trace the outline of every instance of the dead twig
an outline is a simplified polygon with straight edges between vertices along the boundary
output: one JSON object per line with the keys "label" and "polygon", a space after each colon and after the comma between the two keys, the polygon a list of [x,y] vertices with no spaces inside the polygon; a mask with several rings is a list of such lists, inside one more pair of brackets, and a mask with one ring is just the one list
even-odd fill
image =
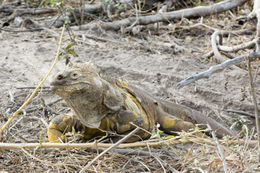
{"label": "dead twig", "polygon": [[253,40],[245,43],[242,43],[242,44],[230,47],[228,46],[218,45],[218,49],[225,52],[237,52],[237,51],[246,49],[254,47],[256,45],[256,41],[254,38]]}
{"label": "dead twig", "polygon": [[[36,87],[16,87],[16,89],[36,89]],[[50,87],[41,87],[41,89],[50,89]]]}
{"label": "dead twig", "polygon": [[219,154],[221,158],[223,166],[224,172],[227,173],[229,172],[227,166],[226,160],[225,158],[225,154],[221,146],[220,145],[215,133],[210,126],[211,125],[207,125],[209,129],[211,132],[213,138],[216,144],[218,151]]}
{"label": "dead twig", "polygon": [[249,57],[247,60],[248,64],[248,68],[249,82],[250,85],[252,98],[255,110],[255,119],[257,132],[258,140],[258,158],[260,162],[260,126],[259,113],[257,104],[256,95],[254,87],[253,79],[252,75],[251,64]]}
{"label": "dead twig", "polygon": [[231,65],[234,65],[239,63],[247,57],[245,56],[240,56],[234,59],[231,59],[227,60],[220,64],[212,66],[207,70],[203,72],[201,72],[186,79],[181,81],[182,82],[177,83],[176,87],[179,88],[180,88],[191,83],[203,78],[209,78],[212,74],[223,70],[227,67]]}
{"label": "dead twig", "polygon": [[[74,21],[78,19],[76,18],[81,18],[81,22],[84,19],[89,18],[94,19],[92,20],[99,18],[94,14],[101,14],[103,10],[103,6],[101,2],[94,4],[87,4],[83,7],[85,8],[80,8],[76,9],[67,16],[71,21]],[[56,28],[58,28],[62,26],[64,24],[65,20],[65,19],[61,17],[62,18],[57,19],[53,24]],[[81,30],[82,25],[78,26],[76,27]]]}
{"label": "dead twig", "polygon": [[81,168],[82,167],[75,164],[71,164],[59,163],[51,163],[40,159],[34,156],[27,151],[23,148],[20,149],[27,155],[33,159],[36,160],[41,163],[48,166],[69,166]]}
{"label": "dead twig", "polygon": [[124,42],[116,40],[108,39],[96,36],[87,34],[84,34],[84,38],[85,37],[89,39],[91,39],[97,41],[104,42],[108,42],[116,44],[123,44]]}
{"label": "dead twig", "polygon": [[[131,155],[146,156],[151,156],[152,153],[146,151],[140,150],[129,149],[125,148],[127,149],[120,148],[122,149],[118,148],[115,148],[110,151],[124,155]],[[98,150],[104,151],[106,149],[99,148]],[[155,155],[159,155],[159,156],[162,154],[156,153],[155,154]]]}
{"label": "dead twig", "polygon": [[122,143],[137,132],[138,131],[141,129],[138,127],[136,128],[127,135],[114,144],[112,145],[104,151],[101,153],[87,164],[80,172],[81,173],[85,172],[86,168],[87,170],[89,166],[90,166],[97,160],[106,153],[112,149],[116,147],[120,144]]}
{"label": "dead twig", "polygon": [[[258,160],[260,163],[260,126],[259,113],[257,103],[256,94],[255,92],[253,80],[251,68],[251,60],[252,59],[248,58],[248,68],[249,80],[251,89],[251,93],[254,105],[255,111],[255,117],[256,125],[258,140]],[[256,53],[257,51],[260,55],[260,4],[259,0],[254,0],[254,8],[253,10],[256,15],[257,21],[258,21],[257,24],[256,43]]]}
{"label": "dead twig", "polygon": [[38,28],[24,29],[20,29],[6,28],[0,28],[0,30],[7,32],[12,32],[16,33],[23,32],[33,32],[45,30],[42,28]]}
{"label": "dead twig", "polygon": [[135,22],[131,24],[132,25],[126,28],[125,27],[125,31],[124,29],[122,33],[125,33],[131,31],[133,28],[138,22],[139,15],[136,3],[135,5],[136,17],[136,21]]}
{"label": "dead twig", "polygon": [[[35,111],[41,108],[42,106],[41,107],[37,106],[38,107],[32,106],[34,107],[30,107],[26,109],[25,110],[26,113],[30,113]],[[49,107],[56,103],[57,103],[63,100],[64,99],[58,99],[50,103],[45,105],[47,107]]]}
{"label": "dead twig", "polygon": [[226,60],[220,53],[218,49],[217,40],[216,40],[218,35],[222,34],[221,33],[221,31],[216,31],[212,34],[211,39],[211,43],[214,54],[216,57],[218,61],[222,62]]}
{"label": "dead twig", "polygon": [[231,65],[235,65],[239,63],[248,58],[249,58],[251,62],[254,61],[258,60],[260,57],[260,53],[254,52],[247,56],[243,55],[235,58],[233,59],[229,59],[220,64],[212,66],[207,70],[203,72],[201,72],[186,79],[181,81],[182,82],[177,83],[176,86],[178,88],[180,88],[191,83],[203,78],[208,78],[213,74],[217,72],[219,72],[223,70],[227,67]]}
{"label": "dead twig", "polygon": [[166,173],[167,172],[162,163],[160,159],[157,157],[153,155],[152,155],[158,162],[162,168],[164,173]]}
{"label": "dead twig", "polygon": [[59,55],[61,47],[62,40],[65,28],[65,24],[62,29],[62,30],[59,42],[58,47],[55,58],[52,65],[49,70],[47,74],[45,76],[40,82],[36,88],[30,96],[17,111],[13,114],[3,126],[4,127],[1,127],[0,131],[0,135],[2,135],[3,131],[9,126],[14,119],[14,118],[18,116],[21,111],[29,104],[37,92],[40,87],[41,89],[41,87],[45,81],[52,71],[54,67],[59,60]]}
{"label": "dead twig", "polygon": [[139,160],[136,160],[136,162],[137,162],[144,166],[148,171],[149,172],[151,172],[150,168],[143,162]]}
{"label": "dead twig", "polygon": [[[229,109],[227,110],[223,110],[227,112],[235,113],[247,116],[254,118],[256,117],[254,115],[244,111],[236,110]],[[260,118],[260,117],[259,116],[259,118]]]}

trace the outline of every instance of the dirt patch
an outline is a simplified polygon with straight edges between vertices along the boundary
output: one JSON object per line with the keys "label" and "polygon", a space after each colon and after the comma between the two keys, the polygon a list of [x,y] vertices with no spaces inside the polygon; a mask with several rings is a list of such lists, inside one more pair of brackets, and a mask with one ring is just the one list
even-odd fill
{"label": "dirt patch", "polygon": [[[156,30],[147,28],[135,36],[109,32],[104,33],[93,31],[74,31],[73,36],[76,41],[75,50],[80,57],[71,59],[72,63],[90,61],[102,67],[102,72],[109,76],[122,78],[147,90],[157,97],[186,105],[218,120],[229,126],[233,125],[232,119],[241,119],[241,115],[228,110],[243,111],[253,115],[254,111],[249,90],[247,69],[243,62],[240,67],[232,66],[219,73],[213,75],[208,79],[203,79],[177,90],[176,83],[192,75],[208,69],[211,66],[216,64],[215,60],[202,58],[205,53],[211,49],[209,44],[211,31],[202,27],[191,29],[187,29],[190,23],[180,22],[177,29],[169,25],[154,35],[148,35]],[[0,126],[5,123],[12,113],[16,111],[32,91],[29,87],[35,87],[47,72],[55,55],[59,38],[53,34],[45,31],[33,32],[10,32],[0,31]],[[222,163],[215,146],[196,144],[181,144],[173,146],[145,147],[120,151],[115,149],[105,155],[92,166],[88,172],[174,172],[178,171],[189,172],[200,172],[201,169],[210,172],[223,172]],[[17,170],[24,172],[78,172],[101,151],[94,149],[38,149],[32,150],[0,150],[0,171],[17,172]],[[64,101],[54,102],[59,99],[47,88],[40,91],[35,99],[4,133],[1,141],[9,143],[47,142],[46,126],[54,116],[69,111]],[[227,161],[230,172],[240,172],[244,170],[259,171],[255,149],[244,146],[235,145],[229,148],[225,148]],[[239,26],[228,12],[222,15],[215,16],[204,19],[207,24],[215,27],[224,26],[224,29],[235,29],[231,26],[242,28],[255,26],[249,24]],[[254,35],[249,35],[242,37],[231,37],[225,42],[237,44],[253,39]],[[177,52],[173,48],[158,46],[157,42],[174,42],[185,49],[181,52]],[[65,60],[61,59],[52,74],[65,68]],[[247,116],[243,116],[250,130],[255,120]],[[70,44],[70,37],[66,31],[63,41],[63,46]],[[255,71],[255,82],[258,96],[260,83],[257,76],[259,72]],[[52,29],[55,33],[60,34],[60,29]],[[49,86],[50,78],[43,85]],[[190,20],[190,22],[196,23],[200,20]],[[225,16],[225,20],[220,20]],[[95,37],[103,38],[99,40]],[[225,22],[229,23],[228,27]]]}

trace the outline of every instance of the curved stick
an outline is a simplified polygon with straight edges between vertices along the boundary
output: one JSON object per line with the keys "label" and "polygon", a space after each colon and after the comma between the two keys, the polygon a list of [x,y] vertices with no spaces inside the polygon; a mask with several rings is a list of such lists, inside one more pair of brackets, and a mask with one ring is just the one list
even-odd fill
{"label": "curved stick", "polygon": [[240,63],[242,60],[248,58],[245,56],[240,56],[238,57],[233,59],[227,60],[220,64],[213,66],[212,66],[206,71],[199,73],[188,78],[178,83],[177,84],[176,86],[178,89],[195,81],[204,78],[209,78],[212,74],[223,70],[227,67],[231,65],[234,65]]}
{"label": "curved stick", "polygon": [[250,47],[254,45],[256,41],[254,40],[247,43],[242,44],[237,46],[231,47],[222,46],[217,44],[217,37],[220,36],[226,36],[230,34],[236,35],[245,34],[250,34],[253,32],[250,30],[247,29],[243,30],[231,31],[221,30],[217,30],[212,34],[211,39],[211,43],[214,54],[216,56],[218,61],[223,62],[226,60],[221,54],[219,51],[219,50],[226,51],[224,50],[229,50],[225,52],[231,52],[230,50],[234,51],[240,50],[245,47]]}
{"label": "curved stick", "polygon": [[234,52],[244,49],[254,47],[256,44],[256,39],[250,41],[249,42],[243,43],[239,45],[233,46],[232,47],[226,46],[218,45],[219,50],[226,52]]}
{"label": "curved stick", "polygon": [[200,79],[205,78],[209,78],[212,74],[223,70],[227,67],[231,65],[234,65],[239,63],[243,60],[246,60],[248,57],[250,60],[250,62],[255,61],[259,59],[260,59],[260,52],[253,52],[248,56],[244,55],[237,57],[236,58],[227,60],[220,64],[212,66],[207,70],[205,71],[192,76],[186,79],[181,81],[182,82],[177,83],[176,87],[179,88],[180,88],[193,82]]}

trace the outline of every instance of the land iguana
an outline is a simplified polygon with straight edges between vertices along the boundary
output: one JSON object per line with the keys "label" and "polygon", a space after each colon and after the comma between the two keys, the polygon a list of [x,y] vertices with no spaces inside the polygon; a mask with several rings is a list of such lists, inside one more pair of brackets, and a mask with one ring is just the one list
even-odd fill
{"label": "land iguana", "polygon": [[170,102],[161,100],[153,97],[145,91],[120,79],[114,79],[101,76],[96,67],[91,63],[76,64],[62,73],[57,74],[51,83],[53,92],[63,98],[68,105],[74,111],[73,115],[60,115],[55,117],[50,123],[48,127],[48,140],[51,142],[59,142],[65,138],[64,134],[74,129],[83,133],[86,139],[91,139],[98,136],[104,136],[108,132],[112,132],[121,135],[126,134],[138,126],[144,130],[139,130],[136,135],[131,137],[127,142],[137,141],[141,139],[145,139],[149,137],[151,132],[155,129],[156,124],[160,123],[160,129],[167,133],[171,133],[178,131],[188,131],[194,128],[196,124],[209,124],[218,136],[228,135],[232,137],[235,133],[218,122],[187,107]]}

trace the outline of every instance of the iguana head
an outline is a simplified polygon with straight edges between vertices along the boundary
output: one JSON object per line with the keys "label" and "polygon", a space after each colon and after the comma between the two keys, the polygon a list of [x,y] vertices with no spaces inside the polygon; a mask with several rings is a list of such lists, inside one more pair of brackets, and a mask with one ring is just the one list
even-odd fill
{"label": "iguana head", "polygon": [[103,97],[103,84],[102,79],[97,71],[95,66],[90,63],[82,63],[80,64],[76,64],[71,67],[63,72],[56,75],[52,81],[51,84],[53,92],[63,98],[74,111],[82,123],[88,127],[97,128],[99,127],[101,120],[105,115],[99,113],[102,105]]}
{"label": "iguana head", "polygon": [[76,64],[61,73],[58,73],[53,79],[51,83],[52,89],[55,93],[65,99],[73,94],[75,94],[83,91],[84,92],[92,92],[91,88],[98,88],[102,87],[102,83],[100,79],[100,77],[97,71],[95,66],[91,63],[79,63],[81,64]]}

